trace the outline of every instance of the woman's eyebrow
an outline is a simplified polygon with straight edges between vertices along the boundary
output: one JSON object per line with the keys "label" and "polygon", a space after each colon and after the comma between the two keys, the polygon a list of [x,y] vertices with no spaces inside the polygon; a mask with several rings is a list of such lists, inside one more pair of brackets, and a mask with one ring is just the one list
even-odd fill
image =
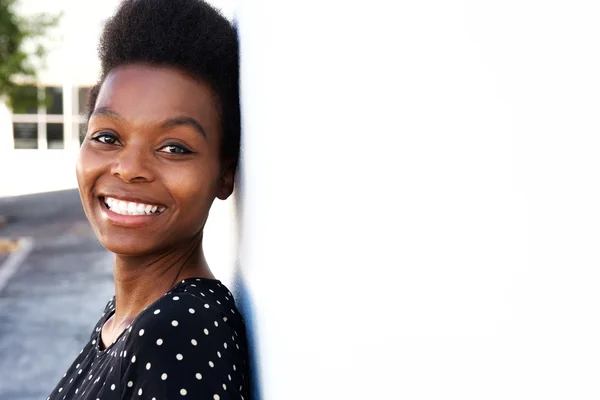
{"label": "woman's eyebrow", "polygon": [[180,116],[176,117],[167,119],[161,124],[162,128],[166,129],[171,128],[177,126],[189,126],[195,129],[199,133],[207,140],[207,136],[205,131],[201,124],[195,119],[191,117],[185,116]]}
{"label": "woman's eyebrow", "polygon": [[[191,117],[182,115],[164,120],[160,125],[163,129],[167,129],[178,126],[189,126],[195,129],[199,133],[206,139],[207,139],[206,133],[202,125],[195,119]],[[123,118],[119,113],[107,107],[99,107],[92,113],[91,117],[103,117],[111,119],[118,121],[122,120]]]}
{"label": "woman's eyebrow", "polygon": [[122,116],[118,113],[117,112],[112,110],[107,107],[100,107],[96,109],[95,109],[90,118],[91,120],[91,117],[105,117],[111,119],[117,120],[121,120]]}

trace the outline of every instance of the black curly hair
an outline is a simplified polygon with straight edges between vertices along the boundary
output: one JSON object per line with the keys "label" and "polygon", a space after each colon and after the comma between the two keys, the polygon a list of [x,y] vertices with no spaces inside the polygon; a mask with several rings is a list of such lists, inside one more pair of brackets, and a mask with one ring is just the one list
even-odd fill
{"label": "black curly hair", "polygon": [[220,110],[222,133],[221,160],[227,160],[233,163],[233,167],[237,166],[240,140],[239,71],[238,44],[237,33],[233,25],[214,8],[202,0],[123,0],[116,13],[107,21],[99,42],[99,55],[101,62],[101,75],[97,84],[91,89],[88,101],[88,120],[93,112],[100,88],[107,75],[117,67],[137,63],[141,63],[159,66],[175,67],[208,84],[217,96]]}

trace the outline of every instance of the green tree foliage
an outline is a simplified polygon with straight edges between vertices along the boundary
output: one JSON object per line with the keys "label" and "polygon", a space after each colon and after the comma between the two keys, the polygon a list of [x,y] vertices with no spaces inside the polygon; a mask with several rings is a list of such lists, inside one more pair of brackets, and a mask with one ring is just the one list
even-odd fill
{"label": "green tree foliage", "polygon": [[[31,92],[35,93],[36,67],[36,61],[42,61],[47,51],[40,39],[46,34],[49,29],[57,25],[60,15],[37,14],[25,17],[16,14],[15,9],[17,0],[0,0],[0,98],[7,100],[9,105],[15,110],[31,109],[37,107],[38,99]],[[33,45],[30,51],[26,50],[26,43]],[[22,85],[29,82],[30,86]]]}

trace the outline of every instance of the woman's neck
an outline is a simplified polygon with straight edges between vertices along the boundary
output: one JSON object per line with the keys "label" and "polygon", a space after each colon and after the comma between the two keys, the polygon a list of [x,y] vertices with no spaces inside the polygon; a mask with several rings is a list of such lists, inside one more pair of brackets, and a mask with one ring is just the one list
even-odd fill
{"label": "woman's neck", "polygon": [[116,255],[113,269],[114,275],[116,303],[113,326],[127,326],[142,310],[169,291],[177,282],[192,277],[201,277],[215,279],[208,266],[202,248],[201,238],[193,243],[157,254],[142,256],[132,256]]}

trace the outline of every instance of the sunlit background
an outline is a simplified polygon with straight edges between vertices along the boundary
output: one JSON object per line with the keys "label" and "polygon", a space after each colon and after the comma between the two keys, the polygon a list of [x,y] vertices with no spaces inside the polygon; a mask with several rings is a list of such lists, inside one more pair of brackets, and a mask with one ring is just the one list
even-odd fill
{"label": "sunlit background", "polygon": [[[232,285],[249,327],[256,392],[263,400],[348,399],[600,399],[600,320],[597,316],[600,303],[600,190],[598,184],[600,137],[600,3],[589,0],[425,1],[242,0],[219,3],[229,17],[235,15],[240,36],[243,136],[239,191],[234,202],[218,203],[209,221],[206,253],[218,276]],[[23,10],[65,10],[58,38],[34,93],[59,99],[52,108],[16,113],[4,108],[0,117],[0,212],[5,218],[2,237],[24,237],[20,259],[6,258],[0,277],[12,276],[0,291],[0,400],[42,399],[44,391],[67,366],[111,290],[109,258],[95,243],[79,208],[76,193],[48,192],[74,187],[73,164],[78,145],[80,101],[96,78],[95,42],[103,22],[118,2],[84,1],[75,2],[23,2]],[[39,191],[44,195],[13,197]]]}

